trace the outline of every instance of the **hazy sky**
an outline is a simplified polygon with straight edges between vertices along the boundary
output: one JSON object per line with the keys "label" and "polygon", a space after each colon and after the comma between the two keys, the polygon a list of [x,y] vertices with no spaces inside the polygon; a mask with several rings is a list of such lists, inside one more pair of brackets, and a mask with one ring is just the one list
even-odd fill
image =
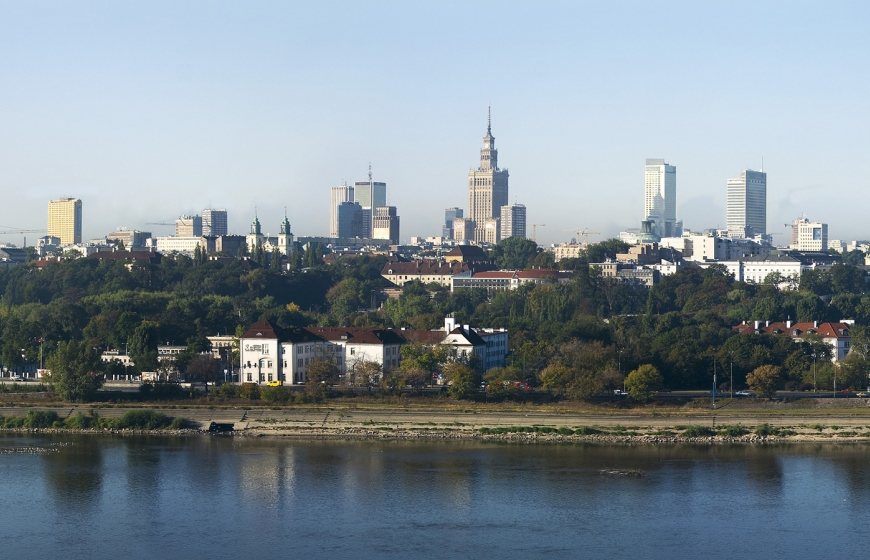
{"label": "hazy sky", "polygon": [[[209,207],[228,208],[232,232],[245,233],[256,209],[266,232],[276,233],[285,207],[296,235],[327,234],[330,186],[364,179],[371,161],[375,179],[387,182],[388,203],[399,208],[402,238],[439,233],[444,207],[467,206],[466,173],[477,164],[489,103],[501,166],[510,169],[510,200],[527,205],[529,224],[538,223],[539,242],[566,241],[579,226],[610,236],[627,227],[638,227],[643,207],[643,159],[658,156],[677,166],[678,217],[690,228],[724,226],[725,183],[744,168],[764,168],[768,173],[768,230],[777,236],[786,232],[783,224],[800,215],[829,222],[831,238],[869,238],[864,195],[869,188],[870,4],[863,2],[666,2],[422,2],[90,1],[0,1],[0,228],[45,229],[47,199],[71,195],[83,199],[85,238],[99,237],[118,226],[168,233],[173,228],[150,225]],[[0,241],[20,243],[20,236],[4,235]]]}

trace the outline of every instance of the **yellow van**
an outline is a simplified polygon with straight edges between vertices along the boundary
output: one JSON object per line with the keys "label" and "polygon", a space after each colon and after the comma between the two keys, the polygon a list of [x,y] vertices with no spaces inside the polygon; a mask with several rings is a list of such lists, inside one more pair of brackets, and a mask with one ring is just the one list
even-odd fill
{"label": "yellow van", "polygon": [[283,386],[283,381],[281,380],[275,380],[273,381],[269,381],[267,382],[267,386],[272,387],[279,387]]}

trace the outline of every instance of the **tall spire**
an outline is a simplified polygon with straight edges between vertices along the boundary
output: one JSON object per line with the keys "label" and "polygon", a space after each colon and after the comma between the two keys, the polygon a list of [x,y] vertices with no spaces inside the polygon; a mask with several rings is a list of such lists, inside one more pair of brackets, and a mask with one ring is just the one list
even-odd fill
{"label": "tall spire", "polygon": [[488,113],[487,130],[487,134],[491,136],[491,106],[492,105],[488,106]]}
{"label": "tall spire", "polygon": [[372,167],[371,162],[369,162],[368,171],[368,177],[370,184],[372,181]]}

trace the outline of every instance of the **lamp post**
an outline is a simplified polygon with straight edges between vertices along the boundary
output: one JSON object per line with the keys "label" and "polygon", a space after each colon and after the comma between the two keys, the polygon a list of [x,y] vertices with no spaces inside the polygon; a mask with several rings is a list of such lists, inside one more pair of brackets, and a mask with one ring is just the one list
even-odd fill
{"label": "lamp post", "polygon": [[729,355],[729,360],[730,378],[729,383],[730,393],[730,397],[733,401],[733,357]]}
{"label": "lamp post", "polygon": [[813,370],[814,390],[814,394],[817,390],[816,377],[816,359],[817,355],[815,351],[812,353],[813,363]]}
{"label": "lamp post", "polygon": [[713,360],[713,366],[714,364],[713,373],[713,377],[712,400],[712,408],[715,409],[715,405],[716,391],[717,383],[716,362],[716,358],[714,353]]}

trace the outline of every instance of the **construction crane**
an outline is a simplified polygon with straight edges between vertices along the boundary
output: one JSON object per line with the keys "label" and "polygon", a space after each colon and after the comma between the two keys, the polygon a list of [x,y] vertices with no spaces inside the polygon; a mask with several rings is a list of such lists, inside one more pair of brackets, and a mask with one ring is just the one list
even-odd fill
{"label": "construction crane", "polygon": [[600,232],[590,230],[587,228],[579,228],[576,232],[577,238],[580,243],[588,244],[588,239],[587,239],[589,235],[600,235]]}
{"label": "construction crane", "polygon": [[11,229],[9,230],[0,230],[0,235],[13,235],[18,234],[39,233],[45,233],[47,230],[31,229]]}
{"label": "construction crane", "polygon": [[546,227],[546,224],[532,224],[532,234],[531,239],[536,242],[536,238],[537,230],[538,227]]}

